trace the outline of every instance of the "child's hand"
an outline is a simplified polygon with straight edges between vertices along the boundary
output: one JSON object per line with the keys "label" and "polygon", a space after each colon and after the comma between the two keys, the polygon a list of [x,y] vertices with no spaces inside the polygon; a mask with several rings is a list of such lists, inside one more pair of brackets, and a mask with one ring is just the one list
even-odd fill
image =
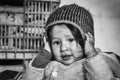
{"label": "child's hand", "polygon": [[97,52],[94,46],[95,39],[94,38],[91,34],[92,33],[87,33],[89,34],[85,34],[85,39],[86,37],[85,42],[85,53],[87,56],[87,58],[89,58],[96,55],[97,53]]}
{"label": "child's hand", "polygon": [[42,49],[37,57],[33,60],[32,65],[33,67],[40,68],[45,68],[47,64],[51,61],[52,54],[46,50],[44,49]]}

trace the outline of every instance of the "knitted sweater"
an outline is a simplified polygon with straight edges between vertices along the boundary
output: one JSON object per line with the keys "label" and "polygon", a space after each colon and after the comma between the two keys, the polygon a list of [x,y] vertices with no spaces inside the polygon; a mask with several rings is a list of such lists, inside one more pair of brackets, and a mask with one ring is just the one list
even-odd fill
{"label": "knitted sweater", "polygon": [[83,63],[85,59],[81,59],[83,60],[80,60],[74,63],[69,66],[66,66],[56,61],[51,62],[46,68],[45,73],[45,78],[48,80],[84,80],[84,72]]}
{"label": "knitted sweater", "polygon": [[96,56],[89,59],[83,59],[72,64],[73,65],[67,66],[66,66],[56,61],[52,61],[47,65],[45,69],[44,68],[40,69],[42,68],[36,68],[31,66],[32,60],[30,63],[27,70],[26,71],[25,77],[27,77],[23,79],[26,80],[120,80],[120,65],[117,60],[114,54],[110,55],[103,53],[105,54],[99,54]]}

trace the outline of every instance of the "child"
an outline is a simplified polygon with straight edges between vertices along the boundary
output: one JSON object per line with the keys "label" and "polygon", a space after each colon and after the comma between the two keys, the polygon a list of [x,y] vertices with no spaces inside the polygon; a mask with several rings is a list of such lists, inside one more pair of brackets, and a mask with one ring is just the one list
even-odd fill
{"label": "child", "polygon": [[[75,4],[70,4],[72,5],[66,5],[62,7],[59,8],[51,14],[47,21],[46,26],[47,39],[48,39],[52,55],[52,59],[51,61],[47,58],[44,56],[40,56],[39,61],[36,59],[38,58],[33,59],[30,63],[27,70],[26,71],[24,80],[119,80],[120,78],[120,69],[119,71],[120,65],[115,55],[113,54],[108,54],[100,52],[97,51],[94,46],[94,25],[92,17],[89,11],[84,8],[79,6]],[[41,62],[41,63],[38,64],[43,64],[36,67],[32,64],[35,62]]]}

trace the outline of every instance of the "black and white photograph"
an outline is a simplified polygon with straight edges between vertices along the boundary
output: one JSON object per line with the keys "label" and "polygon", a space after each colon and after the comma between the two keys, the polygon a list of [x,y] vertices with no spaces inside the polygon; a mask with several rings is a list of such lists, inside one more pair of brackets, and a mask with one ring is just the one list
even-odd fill
{"label": "black and white photograph", "polygon": [[120,80],[120,9],[119,11],[120,5],[120,0],[0,0],[0,80]]}

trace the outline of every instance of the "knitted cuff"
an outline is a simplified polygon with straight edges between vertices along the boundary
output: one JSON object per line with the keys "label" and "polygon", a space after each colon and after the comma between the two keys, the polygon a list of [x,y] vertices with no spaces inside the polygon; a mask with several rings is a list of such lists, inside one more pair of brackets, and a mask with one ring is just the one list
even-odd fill
{"label": "knitted cuff", "polygon": [[39,68],[45,68],[46,66],[50,61],[50,60],[45,57],[46,56],[40,55],[36,57],[33,61],[31,65],[34,67]]}

